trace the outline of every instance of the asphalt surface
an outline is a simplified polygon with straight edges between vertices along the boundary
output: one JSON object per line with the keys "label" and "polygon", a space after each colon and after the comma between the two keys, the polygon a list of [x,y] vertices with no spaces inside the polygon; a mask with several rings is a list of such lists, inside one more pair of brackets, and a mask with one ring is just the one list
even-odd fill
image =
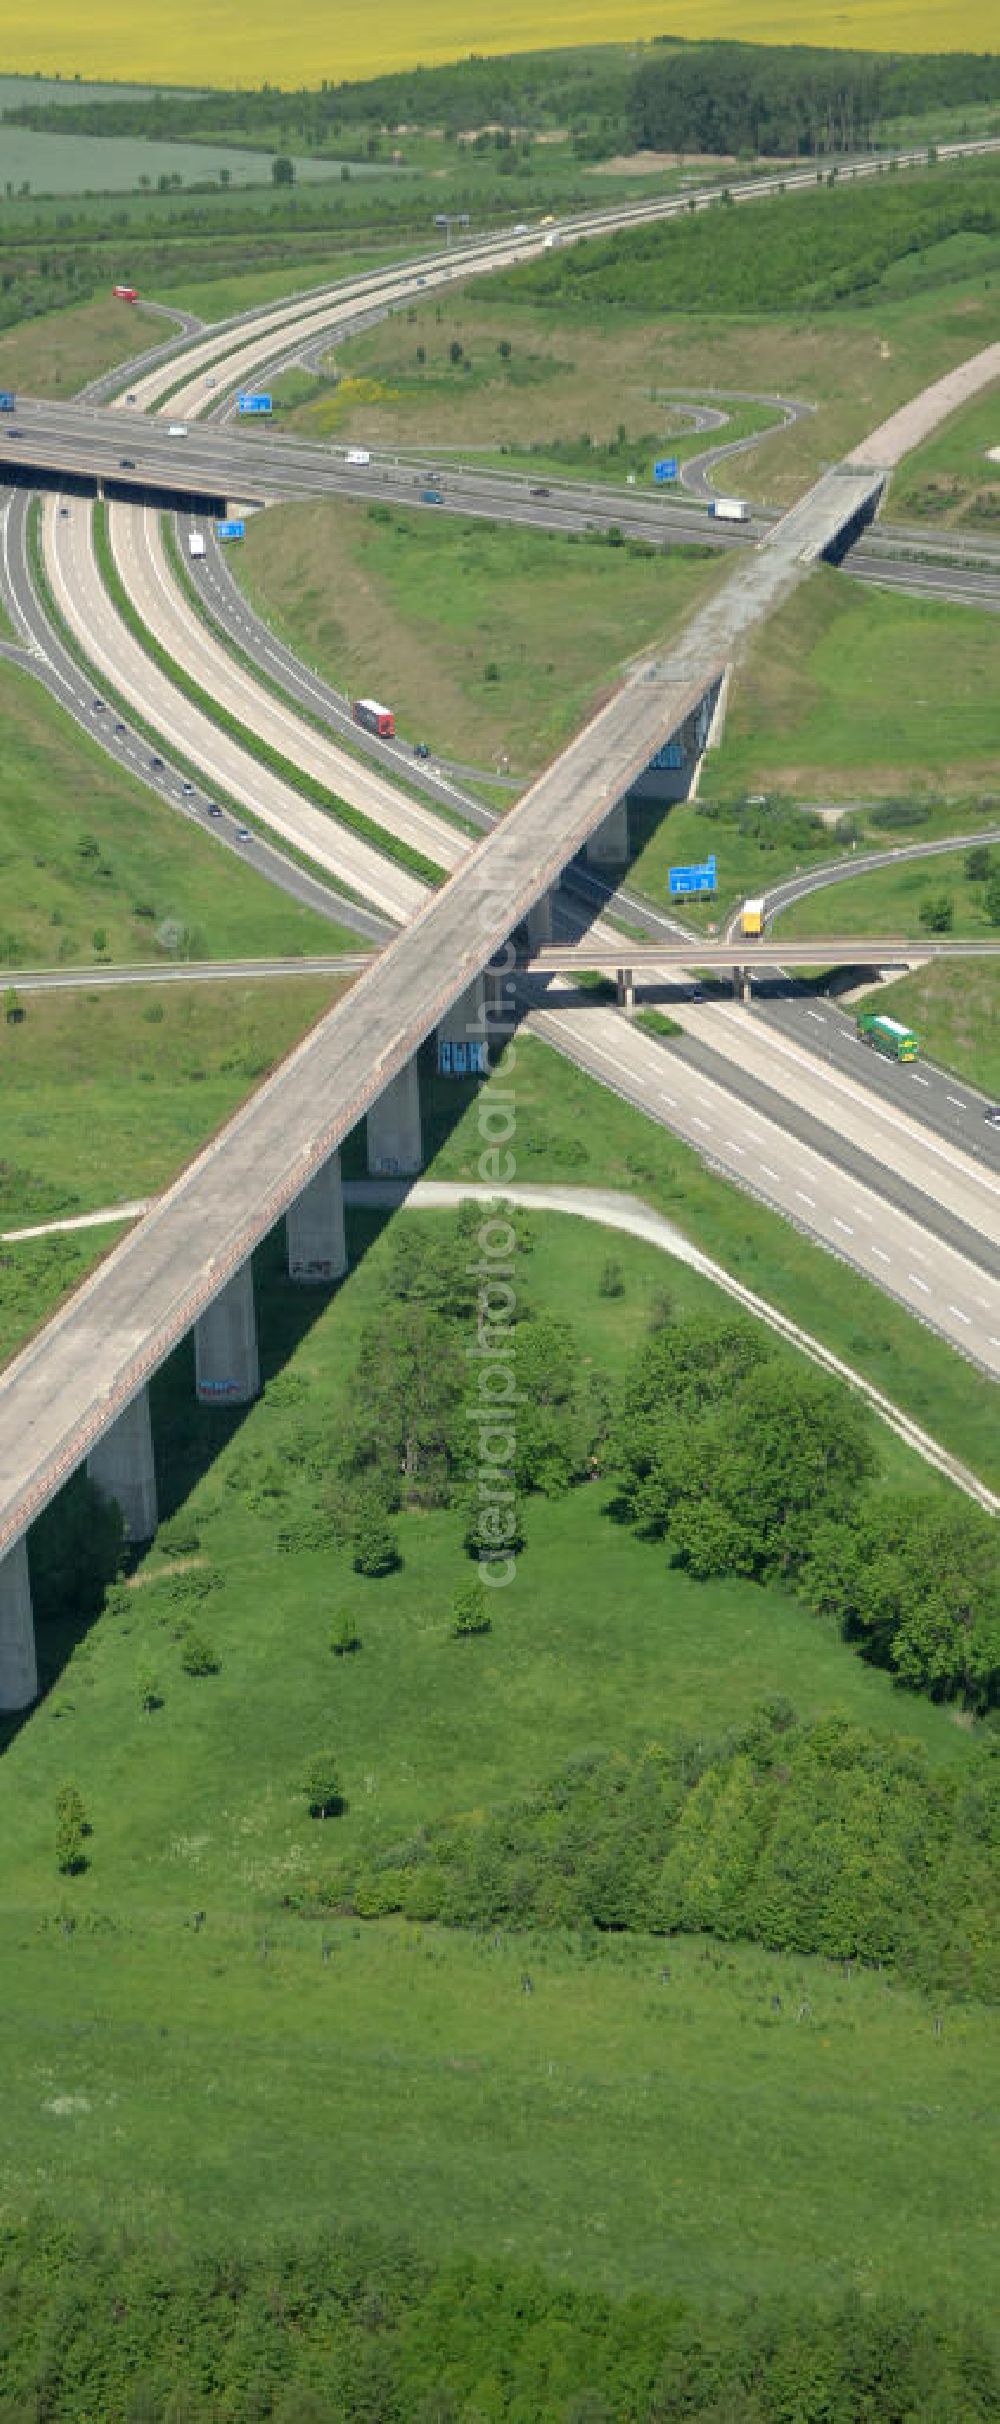
{"label": "asphalt surface", "polygon": [[[336,925],[349,928],[377,944],[393,930],[388,921],[344,898],[254,832],[244,845],[236,839],[241,817],[225,806],[219,819],[207,818],[208,792],[197,787],[191,796],[182,789],[187,778],[171,759],[171,744],[166,739],[154,746],[125,714],[108,707],[99,715],[94,712],[95,683],[65,646],[38,601],[28,571],[26,523],[31,498],[22,490],[5,497],[0,489],[0,591],[24,646],[3,651],[36,679],[104,752],[176,813],[208,834],[216,847],[233,852],[277,889]],[[152,756],[163,755],[162,769],[152,768]]]}

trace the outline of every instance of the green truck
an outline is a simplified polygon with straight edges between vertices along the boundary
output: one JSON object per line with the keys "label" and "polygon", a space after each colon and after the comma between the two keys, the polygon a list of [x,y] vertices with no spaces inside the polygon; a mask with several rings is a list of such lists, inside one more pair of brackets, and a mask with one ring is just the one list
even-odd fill
{"label": "green truck", "polygon": [[858,1037],[886,1056],[900,1062],[913,1062],[919,1057],[919,1039],[915,1032],[885,1014],[860,1013],[857,1020]]}

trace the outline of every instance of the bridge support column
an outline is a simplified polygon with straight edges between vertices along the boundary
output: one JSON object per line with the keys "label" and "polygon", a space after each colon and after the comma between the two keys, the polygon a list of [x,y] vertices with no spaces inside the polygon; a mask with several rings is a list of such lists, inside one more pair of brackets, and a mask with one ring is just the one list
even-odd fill
{"label": "bridge support column", "polygon": [[618,969],[616,978],[618,1007],[632,1013],[635,1006],[635,996],[634,973],[631,969]]}
{"label": "bridge support column", "polygon": [[34,1630],[26,1541],[23,1536],[0,1559],[0,1711],[12,1713],[26,1708],[37,1698],[38,1688]]}
{"label": "bridge support column", "polygon": [[732,980],[734,999],[746,1006],[750,1006],[752,999],[752,976],[750,966],[734,966]]}
{"label": "bridge support column", "polygon": [[[450,1008],[438,1025],[437,1038],[439,1054],[442,1046],[462,1046],[468,1056],[470,1046],[482,1046],[488,1042],[488,1014],[486,1008],[487,985],[485,977],[480,974]],[[472,1065],[467,1058],[466,1066]]]}
{"label": "bridge support column", "polygon": [[288,1277],[303,1284],[327,1285],[343,1275],[349,1265],[346,1248],[340,1154],[335,1151],[316,1173],[289,1208],[286,1219]]}
{"label": "bridge support column", "polygon": [[589,838],[585,846],[586,864],[596,867],[625,865],[629,854],[629,836],[628,803],[627,797],[617,802],[603,822]]}
{"label": "bridge support column", "polygon": [[526,919],[529,952],[533,954],[551,944],[553,937],[553,892],[549,890],[541,894],[529,911]]}
{"label": "bridge support column", "polygon": [[196,1393],[201,1403],[247,1403],[259,1393],[260,1381],[251,1262],[245,1262],[194,1324]]}
{"label": "bridge support column", "polygon": [[422,1136],[417,1062],[415,1056],[387,1086],[367,1114],[368,1171],[371,1176],[415,1175],[422,1166]]}
{"label": "bridge support column", "polygon": [[151,1540],[157,1528],[158,1510],[153,1445],[148,1393],[144,1387],[87,1457],[88,1476],[104,1496],[118,1503],[129,1543]]}

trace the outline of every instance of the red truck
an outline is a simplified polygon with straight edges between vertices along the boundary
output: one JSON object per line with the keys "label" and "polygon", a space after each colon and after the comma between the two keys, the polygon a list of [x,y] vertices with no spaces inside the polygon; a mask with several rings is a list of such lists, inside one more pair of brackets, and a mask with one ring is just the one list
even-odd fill
{"label": "red truck", "polygon": [[114,299],[120,300],[135,304],[138,300],[138,290],[134,286],[125,284],[115,284],[112,290]]}
{"label": "red truck", "polygon": [[356,699],[352,703],[352,717],[355,722],[368,731],[381,737],[393,737],[395,733],[395,720],[393,711],[375,699]]}

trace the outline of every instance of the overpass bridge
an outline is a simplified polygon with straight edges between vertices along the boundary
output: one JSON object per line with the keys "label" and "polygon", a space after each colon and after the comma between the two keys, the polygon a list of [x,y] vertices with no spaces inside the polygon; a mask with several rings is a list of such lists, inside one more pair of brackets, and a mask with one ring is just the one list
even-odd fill
{"label": "overpass bridge", "polygon": [[36,1696],[37,1678],[26,1537],[29,1525],[84,1459],[98,1485],[119,1502],[131,1537],[147,1538],[156,1526],[156,1486],[147,1383],[177,1343],[193,1328],[197,1391],[206,1402],[246,1403],[259,1386],[250,1256],[281,1216],[286,1217],[290,1274],[299,1280],[328,1282],[345,1268],[339,1146],[366,1117],[372,1175],[415,1174],[422,1160],[416,1051],[436,1026],[442,1034],[505,1029],[505,1002],[481,1002],[478,983],[490,963],[515,964],[508,937],[526,922],[531,955],[551,943],[551,896],[565,865],[620,813],[626,794],[665,743],[707,712],[745,635],[794,590],[818,556],[833,551],[876,510],[894,454],[891,424],[876,460],[838,465],[743,559],[664,656],[638,666],[504,820],[470,852],[447,884],[425,901],[413,920],[0,1377],[0,1708],[21,1709]]}
{"label": "overpass bridge", "polygon": [[620,1007],[633,1006],[637,978],[682,970],[731,973],[734,993],[742,1000],[750,999],[753,976],[782,969],[903,968],[933,960],[951,961],[1000,955],[1000,940],[841,936],[810,938],[732,938],[727,942],[693,939],[681,943],[636,945],[623,938],[616,942],[603,938],[598,942],[589,940],[569,945],[546,945],[522,961],[523,974],[537,979],[607,971],[615,976]]}

